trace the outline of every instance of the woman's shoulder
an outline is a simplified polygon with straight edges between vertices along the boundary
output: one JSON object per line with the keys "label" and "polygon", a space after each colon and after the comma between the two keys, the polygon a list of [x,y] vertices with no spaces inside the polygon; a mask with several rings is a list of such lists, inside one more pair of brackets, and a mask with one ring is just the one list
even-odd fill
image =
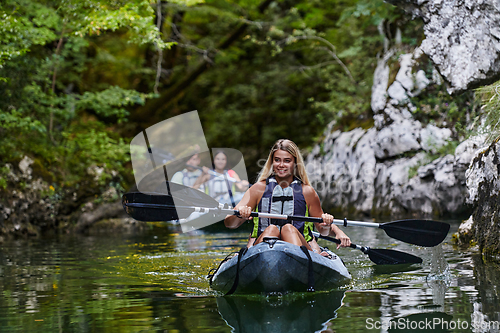
{"label": "woman's shoulder", "polygon": [[317,196],[317,194],[314,188],[310,185],[302,184],[302,190],[303,194],[305,197],[312,196]]}
{"label": "woman's shoulder", "polygon": [[264,192],[266,188],[266,181],[264,180],[260,181],[259,181],[252,185],[249,189],[254,192]]}
{"label": "woman's shoulder", "polygon": [[248,195],[248,205],[253,208],[252,209],[256,207],[258,203],[261,199],[265,191],[266,186],[265,181],[259,181],[251,186],[247,191],[246,195]]}

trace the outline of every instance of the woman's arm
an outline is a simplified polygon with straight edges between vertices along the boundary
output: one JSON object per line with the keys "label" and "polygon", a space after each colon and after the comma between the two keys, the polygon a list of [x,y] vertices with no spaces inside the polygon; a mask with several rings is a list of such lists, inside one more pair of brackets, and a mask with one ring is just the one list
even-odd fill
{"label": "woman's arm", "polygon": [[241,180],[238,174],[233,170],[229,170],[228,173],[228,175],[238,181],[236,182],[235,183],[236,187],[240,190],[238,191],[243,191],[247,189],[249,184],[249,182],[245,180]]}
{"label": "woman's arm", "polygon": [[349,247],[351,244],[350,238],[336,225],[332,224],[331,226],[330,235],[333,236],[341,241],[341,242],[340,246],[345,247]]}
{"label": "woman's arm", "polygon": [[258,201],[260,201],[265,189],[265,181],[255,184],[246,191],[243,197],[234,209],[239,210],[241,218],[235,215],[227,215],[225,219],[224,218],[224,223],[227,228],[233,229],[237,228],[246,221],[251,219],[250,215],[257,205]]}
{"label": "woman's arm", "polygon": [[323,210],[322,210],[320,201],[318,196],[315,190],[311,186],[307,185],[303,185],[303,194],[306,201],[307,207],[308,205],[309,216],[314,217],[321,217],[324,221],[320,223],[315,223],[315,228],[319,231],[321,235],[325,236],[329,234],[330,230],[330,226],[333,221],[333,217],[329,214],[324,214]]}
{"label": "woman's arm", "polygon": [[321,217],[324,221],[321,223],[314,223],[317,229],[321,235],[325,236],[329,235],[333,233],[335,237],[341,240],[341,244],[338,245],[337,248],[342,247],[347,247],[351,244],[350,240],[337,226],[332,224],[333,222],[333,215],[326,213],[324,213],[321,207],[321,203],[317,194],[315,190],[311,186],[307,185],[303,185],[303,193],[306,200],[306,204],[308,205],[309,215],[313,217]]}
{"label": "woman's arm", "polygon": [[199,189],[199,187],[210,179],[210,174],[209,176],[208,171],[209,170],[207,167],[203,166],[202,173],[197,179],[193,185],[192,188],[197,189]]}

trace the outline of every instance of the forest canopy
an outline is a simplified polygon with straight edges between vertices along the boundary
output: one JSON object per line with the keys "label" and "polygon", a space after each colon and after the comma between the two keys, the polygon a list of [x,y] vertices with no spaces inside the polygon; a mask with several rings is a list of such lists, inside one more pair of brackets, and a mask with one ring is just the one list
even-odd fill
{"label": "forest canopy", "polygon": [[[3,162],[0,172],[0,192],[8,187],[9,165],[15,165],[26,156],[32,158],[35,176],[42,177],[55,190],[84,188],[74,201],[80,203],[112,186],[124,191],[132,182],[128,142],[140,131],[164,119],[198,109],[209,146],[237,148],[244,154],[250,177],[258,171],[257,160],[264,157],[275,139],[286,137],[294,140],[302,149],[311,146],[322,134],[328,122],[335,119],[341,128],[348,129],[358,126],[371,127],[370,96],[373,72],[379,55],[384,51],[384,34],[395,34],[396,28],[403,29],[403,42],[414,47],[422,36],[418,21],[406,21],[399,9],[380,0],[349,1],[256,1],[188,0],[166,1],[130,0],[125,1],[73,0],[4,0],[0,5],[0,97],[0,158]],[[99,177],[89,177],[93,170],[99,169]]]}

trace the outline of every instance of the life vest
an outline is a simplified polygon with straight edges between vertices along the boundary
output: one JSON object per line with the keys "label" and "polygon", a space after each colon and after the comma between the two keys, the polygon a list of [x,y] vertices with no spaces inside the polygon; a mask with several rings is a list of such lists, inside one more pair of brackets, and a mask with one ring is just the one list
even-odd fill
{"label": "life vest", "polygon": [[202,173],[201,170],[197,170],[190,172],[189,170],[185,169],[184,169],[181,171],[182,175],[182,184],[187,186],[192,187],[198,178]]}
{"label": "life vest", "polygon": [[[230,176],[228,170],[224,170],[224,174],[219,174],[216,176],[212,174],[210,178],[205,184],[205,191],[208,195],[217,200],[217,199],[222,197],[228,194],[230,190],[233,194],[236,188],[234,182],[230,181],[227,177]],[[232,188],[228,188],[228,184],[230,187]]]}
{"label": "life vest", "polygon": [[[287,215],[308,216],[308,208],[302,190],[302,183],[299,179],[295,178],[289,186],[285,188],[281,187],[273,176],[266,179],[266,188],[257,208],[257,212]],[[311,231],[312,229],[312,222],[296,221],[288,221],[286,220],[254,217],[254,229],[251,237],[257,237],[271,224],[282,226],[287,223],[290,223],[300,231],[308,242],[312,239]]]}

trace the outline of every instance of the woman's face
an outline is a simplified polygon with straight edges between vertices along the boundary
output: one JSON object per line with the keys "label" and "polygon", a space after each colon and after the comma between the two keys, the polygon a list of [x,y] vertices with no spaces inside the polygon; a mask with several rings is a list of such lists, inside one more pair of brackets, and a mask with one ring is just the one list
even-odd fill
{"label": "woman's face", "polygon": [[293,155],[286,151],[281,150],[277,150],[274,154],[273,159],[273,169],[275,176],[281,178],[285,178],[291,176],[293,177],[295,166],[295,159]]}
{"label": "woman's face", "polygon": [[222,170],[225,168],[227,161],[227,160],[226,156],[222,153],[218,153],[214,158],[214,164],[216,169],[218,170]]}

